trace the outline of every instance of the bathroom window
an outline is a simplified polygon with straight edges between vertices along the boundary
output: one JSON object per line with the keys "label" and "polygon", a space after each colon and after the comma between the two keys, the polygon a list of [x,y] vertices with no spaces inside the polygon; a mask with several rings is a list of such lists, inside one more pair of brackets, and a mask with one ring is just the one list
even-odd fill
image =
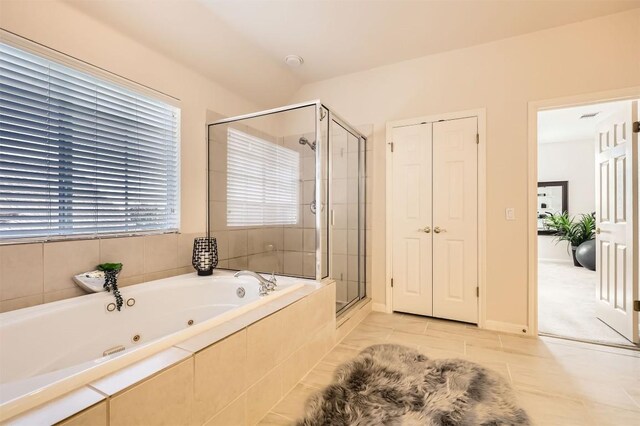
{"label": "bathroom window", "polygon": [[54,59],[0,42],[0,239],[44,239],[112,234],[134,234],[148,232],[169,232],[177,230],[179,221],[179,135],[179,109],[163,101],[128,87],[97,76],[102,73],[85,72],[87,65],[69,66],[68,61]]}
{"label": "bathroom window", "polygon": [[228,132],[227,174],[227,226],[241,226],[294,225],[298,223],[299,201],[299,177],[300,157],[298,152],[229,127]]}

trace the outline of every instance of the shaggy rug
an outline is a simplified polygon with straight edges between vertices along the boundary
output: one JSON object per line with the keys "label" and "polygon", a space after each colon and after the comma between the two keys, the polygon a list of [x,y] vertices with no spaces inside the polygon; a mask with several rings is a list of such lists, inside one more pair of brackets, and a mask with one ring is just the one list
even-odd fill
{"label": "shaggy rug", "polygon": [[442,360],[430,360],[424,355],[407,347],[387,344],[371,346],[365,349],[355,358],[339,367],[335,374],[334,382],[307,401],[305,417],[296,424],[303,426],[332,425],[356,425],[360,426],[383,425],[475,426],[480,425],[531,425],[528,416],[517,404],[509,384],[498,374],[474,363],[458,359]]}

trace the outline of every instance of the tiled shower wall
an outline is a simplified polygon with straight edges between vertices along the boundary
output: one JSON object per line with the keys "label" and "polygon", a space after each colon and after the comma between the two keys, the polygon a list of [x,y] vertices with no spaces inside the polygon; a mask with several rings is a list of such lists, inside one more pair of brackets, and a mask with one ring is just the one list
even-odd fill
{"label": "tiled shower wall", "polygon": [[[224,268],[257,270],[264,272],[277,272],[315,278],[316,216],[311,212],[310,203],[315,197],[315,153],[308,146],[299,144],[300,137],[304,136],[312,143],[315,139],[315,133],[296,134],[278,138],[244,125],[233,123],[237,129],[288,148],[300,153],[300,207],[298,224],[289,226],[250,228],[230,228],[226,226],[226,138],[227,126],[214,126],[210,135],[211,147],[211,174],[210,189],[213,201],[210,206],[212,235],[218,239],[220,266]],[[345,134],[338,131],[334,134],[332,190],[335,214],[335,223],[333,227],[333,277],[337,282],[337,300],[343,302],[351,301],[356,295],[358,273],[358,229],[357,202],[358,170],[357,165],[358,153],[357,143],[349,142]],[[366,229],[361,229],[361,237],[366,239],[366,256],[360,264],[361,274],[366,276],[366,286],[369,293],[371,277],[371,197],[372,143],[373,125],[358,128],[368,139],[365,156],[367,164],[365,177],[366,185]]]}
{"label": "tiled shower wall", "polygon": [[[334,221],[332,225],[333,240],[332,253],[332,276],[336,281],[336,301],[341,305],[347,304],[358,297],[358,285],[359,275],[366,278],[365,286],[368,294],[371,277],[371,264],[370,260],[371,248],[371,199],[370,195],[371,183],[372,126],[360,126],[359,131],[368,138],[364,152],[366,193],[365,197],[365,211],[358,211],[359,201],[358,185],[363,182],[358,180],[359,155],[358,140],[339,126],[334,126],[332,130],[332,172],[331,181],[334,215]],[[367,256],[362,258],[359,264],[358,245],[358,236],[362,239],[361,249],[366,249]],[[358,213],[366,222],[364,228],[359,221]]]}
{"label": "tiled shower wall", "polygon": [[249,227],[227,227],[226,205],[227,193],[227,126],[213,126],[210,130],[210,221],[211,233],[217,240],[219,255],[219,267],[233,269],[245,269],[268,273],[274,272],[283,274],[315,278],[315,253],[316,249],[315,226],[315,217],[308,206],[314,197],[315,167],[315,153],[307,146],[298,144],[300,137],[305,135],[311,143],[315,138],[314,133],[287,136],[282,138],[277,138],[237,122],[229,126],[300,153],[299,215],[297,225]]}

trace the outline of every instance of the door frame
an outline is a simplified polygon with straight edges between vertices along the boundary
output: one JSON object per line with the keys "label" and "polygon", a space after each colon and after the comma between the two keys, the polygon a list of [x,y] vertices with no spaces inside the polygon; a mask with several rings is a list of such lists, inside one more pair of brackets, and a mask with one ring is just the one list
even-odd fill
{"label": "door frame", "polygon": [[392,267],[393,216],[392,196],[393,183],[391,145],[392,128],[397,127],[423,124],[446,120],[469,118],[473,117],[477,118],[479,139],[477,160],[478,188],[477,200],[478,214],[478,284],[479,289],[478,308],[478,328],[486,328],[486,234],[486,128],[486,108],[474,109],[426,116],[387,122],[386,127],[385,161],[386,165],[385,181],[386,185],[386,248],[385,261],[386,265],[385,288],[385,298],[384,311],[388,313],[393,312],[393,298],[391,280],[393,272]]}
{"label": "door frame", "polygon": [[[527,195],[527,256],[528,318],[528,335],[538,337],[538,272],[537,213],[533,211],[537,205],[537,194],[538,160],[537,156],[538,144],[537,120],[538,112],[546,110],[619,101],[640,99],[640,85],[628,88],[563,97],[528,102],[528,145],[527,150],[528,166]],[[640,197],[634,203],[640,203]],[[638,258],[640,252],[633,255]]]}

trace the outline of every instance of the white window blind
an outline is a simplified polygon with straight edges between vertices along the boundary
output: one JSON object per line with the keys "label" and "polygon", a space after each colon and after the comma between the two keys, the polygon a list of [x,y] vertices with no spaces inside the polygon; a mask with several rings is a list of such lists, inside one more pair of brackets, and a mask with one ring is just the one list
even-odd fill
{"label": "white window blind", "polygon": [[41,238],[103,234],[125,234],[149,231],[177,231],[179,218],[178,155],[179,109],[113,83],[46,58],[0,42],[0,239]]}
{"label": "white window blind", "polygon": [[261,226],[297,224],[299,207],[299,153],[295,151],[234,129],[229,127],[227,150],[227,226]]}

